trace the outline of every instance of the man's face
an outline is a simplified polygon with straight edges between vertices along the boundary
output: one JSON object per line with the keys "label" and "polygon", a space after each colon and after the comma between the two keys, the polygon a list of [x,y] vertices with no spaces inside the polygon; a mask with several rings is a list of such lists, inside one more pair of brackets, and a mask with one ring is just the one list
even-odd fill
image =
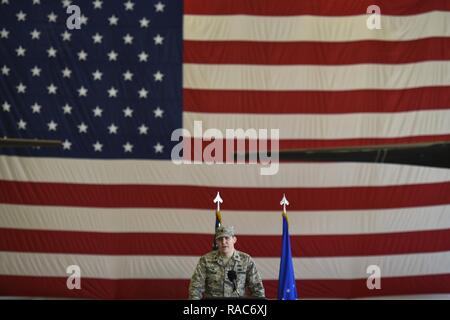
{"label": "man's face", "polygon": [[224,236],[226,237],[221,237],[216,239],[216,240],[219,250],[220,253],[227,256],[233,253],[234,249],[234,244],[236,243],[237,239],[237,238],[233,236],[234,237]]}

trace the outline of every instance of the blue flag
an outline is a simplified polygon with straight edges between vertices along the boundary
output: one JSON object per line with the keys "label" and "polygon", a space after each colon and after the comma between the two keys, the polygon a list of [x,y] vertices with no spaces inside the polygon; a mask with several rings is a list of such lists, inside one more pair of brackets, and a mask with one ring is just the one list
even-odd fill
{"label": "blue flag", "polygon": [[289,233],[287,216],[285,212],[283,212],[283,226],[282,245],[282,249],[280,267],[279,275],[278,292],[278,300],[293,300],[297,299],[297,293],[294,270],[293,266],[291,249]]}

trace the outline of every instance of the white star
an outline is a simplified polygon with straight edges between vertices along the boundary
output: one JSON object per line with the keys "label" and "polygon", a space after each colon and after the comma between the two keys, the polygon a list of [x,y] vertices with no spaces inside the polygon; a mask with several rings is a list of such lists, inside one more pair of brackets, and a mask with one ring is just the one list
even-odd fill
{"label": "white star", "polygon": [[116,98],[117,96],[118,90],[113,87],[112,87],[108,90],[108,94],[110,98],[112,97]]}
{"label": "white star", "polygon": [[66,139],[63,143],[63,150],[70,150],[71,148],[72,143]]}
{"label": "white star", "polygon": [[103,147],[103,144],[102,144],[98,141],[95,142],[97,143],[93,144],[94,150],[96,152],[101,152]]}
{"label": "white star", "polygon": [[96,106],[96,108],[92,110],[94,114],[94,117],[101,117],[102,115],[103,110],[98,106]]}
{"label": "white star", "polygon": [[154,111],[153,109],[154,115],[154,117],[157,118],[162,118],[163,116],[164,111],[158,106]]}
{"label": "white star", "polygon": [[111,25],[116,25],[118,24],[118,20],[120,20],[114,15],[112,15],[112,16],[108,18],[110,26]]}
{"label": "white star", "polygon": [[155,151],[155,153],[162,153],[163,151],[164,146],[162,145],[158,142],[154,147]]}
{"label": "white star", "polygon": [[138,91],[139,97],[142,98],[147,98],[148,92],[145,88],[140,88],[142,89]]}
{"label": "white star", "polygon": [[57,50],[56,50],[52,47],[51,47],[47,50],[48,56],[49,57],[56,57]]}
{"label": "white star", "polygon": [[5,101],[2,106],[3,111],[6,112],[10,112],[11,106],[8,102]]}
{"label": "white star", "polygon": [[102,9],[102,1],[98,0],[96,0],[93,2],[94,8],[95,9]]}
{"label": "white star", "polygon": [[153,38],[155,43],[155,45],[161,45],[163,44],[164,36],[163,38],[160,34],[156,34],[158,35]]}
{"label": "white star", "polygon": [[52,12],[46,17],[48,17],[48,21],[51,22],[56,22],[57,16],[58,15],[56,15]]}
{"label": "white star", "polygon": [[25,130],[27,125],[27,121],[26,123],[23,119],[19,119],[21,120],[16,124],[18,124],[18,128],[22,130]]}
{"label": "white star", "polygon": [[62,3],[63,7],[66,8],[71,5],[72,1],[68,0],[63,0]]}
{"label": "white star", "polygon": [[84,122],[82,123],[79,125],[78,124],[79,133],[87,133],[88,126],[85,125]]}
{"label": "white star", "polygon": [[137,129],[139,130],[139,134],[141,135],[145,135],[149,132],[148,131],[149,128],[143,124]]}
{"label": "white star", "polygon": [[110,134],[117,134],[118,127],[116,126],[114,126],[116,125],[112,123],[108,128]]}
{"label": "white star", "polygon": [[61,35],[63,39],[63,41],[70,41],[71,39],[71,33],[70,33],[66,30],[65,29],[64,33],[61,34]]}
{"label": "white star", "polygon": [[49,84],[51,85],[47,87],[48,93],[49,94],[56,94],[57,88],[53,83],[51,84]]}
{"label": "white star", "polygon": [[132,44],[133,38],[131,35],[127,34],[125,34],[127,35],[123,37],[124,43],[125,44]]}
{"label": "white star", "polygon": [[109,61],[116,61],[117,59],[118,54],[114,51],[113,50],[109,52],[108,55]]}
{"label": "white star", "polygon": [[31,107],[32,108],[32,112],[35,113],[40,113],[41,107],[36,101]]}
{"label": "white star", "polygon": [[35,29],[31,32],[30,31],[30,36],[31,34],[32,39],[37,39],[39,40],[41,32],[40,32]]}
{"label": "white star", "polygon": [[147,28],[149,26],[150,20],[149,20],[144,17],[139,21],[140,23],[140,27],[143,28]]}
{"label": "white star", "polygon": [[102,80],[102,71],[101,73],[98,69],[93,73],[92,73],[94,80]]}
{"label": "white star", "polygon": [[155,11],[158,12],[164,12],[165,4],[164,4],[160,2],[159,2],[153,6],[155,6]]}
{"label": "white star", "polygon": [[4,28],[1,30],[0,31],[0,38],[6,38],[7,40],[9,33],[9,31]]}
{"label": "white star", "polygon": [[16,49],[17,56],[25,56],[26,50],[26,49],[21,46],[20,47]]}
{"label": "white star", "polygon": [[82,86],[82,88],[81,86],[79,90],[78,88],[78,92],[80,97],[82,96],[86,97],[87,95],[88,90]]}
{"label": "white star", "polygon": [[78,54],[77,54],[80,61],[86,61],[88,55],[84,50],[80,50],[82,51],[78,52]]}
{"label": "white star", "polygon": [[127,106],[126,109],[123,109],[124,115],[124,117],[132,117],[133,112],[133,108],[132,110],[131,108]]}
{"label": "white star", "polygon": [[56,131],[57,129],[58,124],[56,123],[53,120],[47,124],[48,128],[48,131]]}
{"label": "white star", "polygon": [[26,91],[26,89],[27,87],[21,83],[16,87],[19,94],[20,93],[25,93]]}
{"label": "white star", "polygon": [[62,107],[64,114],[71,114],[72,107],[68,104],[66,103],[67,104]]}
{"label": "white star", "polygon": [[33,0],[33,5],[36,4],[40,4],[40,0]]}
{"label": "white star", "polygon": [[124,145],[123,144],[124,152],[130,152],[131,154],[133,147],[133,145],[128,142]]}
{"label": "white star", "polygon": [[26,14],[21,11],[20,12],[16,14],[18,22],[19,21],[25,21],[26,19]]}
{"label": "white star", "polygon": [[36,66],[34,66],[32,70],[31,68],[32,76],[35,77],[33,76],[38,76],[39,78],[41,71],[41,69]]}
{"label": "white star", "polygon": [[66,68],[62,70],[63,76],[65,78],[70,78],[71,76],[72,71],[66,67]]}
{"label": "white star", "polygon": [[162,82],[163,80],[164,74],[162,74],[158,69],[157,73],[153,74],[154,78],[154,81],[157,82],[157,81]]}
{"label": "white star", "polygon": [[132,10],[131,11],[134,9],[134,3],[129,0],[125,3],[124,2],[125,8],[126,11]]}
{"label": "white star", "polygon": [[6,75],[7,77],[9,74],[10,68],[9,68],[5,65],[4,64],[1,70],[2,74]]}
{"label": "white star", "polygon": [[125,81],[132,81],[133,76],[133,72],[132,74],[128,69],[123,75]]}
{"label": "white star", "polygon": [[139,57],[139,61],[142,62],[146,62],[148,58],[148,54],[143,51],[137,56]]}
{"label": "white star", "polygon": [[103,36],[98,33],[97,33],[93,36],[92,36],[94,44],[97,43],[101,43],[102,41]]}
{"label": "white star", "polygon": [[87,25],[88,21],[88,17],[87,17],[82,14],[82,16],[81,14],[79,21],[80,19],[80,25],[84,25],[83,24]]}

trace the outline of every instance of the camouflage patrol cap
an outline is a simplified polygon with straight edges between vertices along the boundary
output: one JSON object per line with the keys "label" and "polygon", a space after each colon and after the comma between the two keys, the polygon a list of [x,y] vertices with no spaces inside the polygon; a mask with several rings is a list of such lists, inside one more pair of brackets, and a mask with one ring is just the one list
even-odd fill
{"label": "camouflage patrol cap", "polygon": [[217,239],[223,237],[227,237],[225,236],[231,237],[235,236],[234,227],[232,226],[222,226],[218,228],[217,227],[215,238]]}

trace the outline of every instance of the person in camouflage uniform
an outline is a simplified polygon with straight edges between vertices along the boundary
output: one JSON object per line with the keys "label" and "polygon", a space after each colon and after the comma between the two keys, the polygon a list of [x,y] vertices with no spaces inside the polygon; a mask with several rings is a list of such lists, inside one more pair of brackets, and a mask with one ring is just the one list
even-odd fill
{"label": "person in camouflage uniform", "polygon": [[226,227],[222,226],[217,229],[215,238],[218,246],[218,250],[212,251],[204,255],[200,258],[190,282],[189,289],[189,299],[215,298],[228,297],[242,297],[246,295],[246,288],[253,298],[265,298],[265,293],[261,277],[252,258],[246,253],[235,250],[234,245],[237,241],[233,227]]}

